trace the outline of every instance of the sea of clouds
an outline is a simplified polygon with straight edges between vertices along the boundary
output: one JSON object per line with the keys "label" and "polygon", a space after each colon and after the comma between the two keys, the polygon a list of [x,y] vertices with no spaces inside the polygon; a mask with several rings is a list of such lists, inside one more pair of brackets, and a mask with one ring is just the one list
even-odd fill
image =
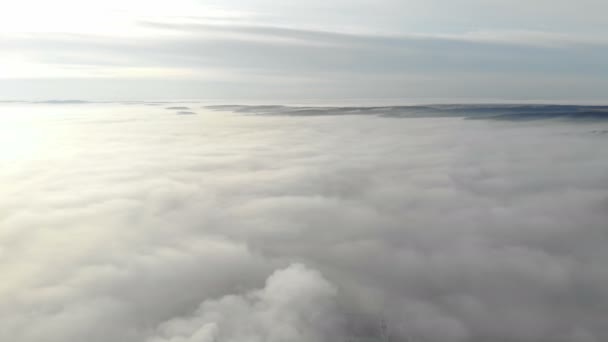
{"label": "sea of clouds", "polygon": [[608,120],[545,118],[537,120],[466,120],[461,117],[396,118],[377,115],[254,115],[207,109],[198,104],[99,104],[69,103],[25,104],[0,104],[0,342],[320,342],[380,340],[446,342],[487,341],[596,342],[608,340],[608,133]]}

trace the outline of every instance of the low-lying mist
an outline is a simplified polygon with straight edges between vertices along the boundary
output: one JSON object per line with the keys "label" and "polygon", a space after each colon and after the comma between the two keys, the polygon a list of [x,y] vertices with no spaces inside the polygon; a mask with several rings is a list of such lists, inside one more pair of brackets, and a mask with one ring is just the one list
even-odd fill
{"label": "low-lying mist", "polygon": [[[458,115],[393,115],[395,110],[379,107],[358,116],[356,112],[297,115],[272,107],[250,112],[234,106],[209,109],[193,103],[150,106],[143,104],[0,104],[0,341],[15,342],[255,342],[416,341],[442,342],[481,341],[599,342],[608,339],[608,134],[608,122],[593,115],[579,121],[555,111],[532,119],[467,120],[470,109],[456,108]],[[607,114],[601,109],[577,108],[582,113]]]}

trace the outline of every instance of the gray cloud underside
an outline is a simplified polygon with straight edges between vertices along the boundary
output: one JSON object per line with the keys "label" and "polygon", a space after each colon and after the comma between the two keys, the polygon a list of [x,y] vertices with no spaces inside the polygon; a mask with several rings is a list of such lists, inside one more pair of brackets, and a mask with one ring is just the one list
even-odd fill
{"label": "gray cloud underside", "polygon": [[383,321],[392,340],[459,341],[604,341],[608,336],[605,320],[608,310],[608,232],[608,153],[605,134],[606,122],[535,121],[531,123],[443,118],[395,119],[373,116],[252,116],[214,111],[179,117],[162,106],[92,104],[43,106],[4,104],[2,110],[14,113],[14,122],[45,127],[45,134],[38,134],[40,154],[25,154],[0,168],[3,193],[0,199],[0,340],[26,342],[53,342],[100,341],[143,342],[340,341],[349,336],[380,336]]}

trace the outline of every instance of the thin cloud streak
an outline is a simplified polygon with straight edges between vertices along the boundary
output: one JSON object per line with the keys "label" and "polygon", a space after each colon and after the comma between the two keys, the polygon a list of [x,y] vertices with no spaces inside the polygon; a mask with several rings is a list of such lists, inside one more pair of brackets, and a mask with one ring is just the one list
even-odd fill
{"label": "thin cloud streak", "polygon": [[[5,37],[0,41],[4,51],[19,51],[21,62],[47,67],[51,76],[63,72],[78,76],[86,84],[86,78],[148,79],[154,82],[143,88],[160,97],[163,84],[154,85],[156,78],[165,77],[181,84],[180,88],[188,89],[187,80],[200,82],[196,88],[208,88],[213,97],[236,98],[235,91],[223,90],[222,83],[232,83],[230,88],[242,93],[257,82],[264,85],[267,99],[273,93],[284,91],[277,88],[277,82],[264,82],[267,78],[294,85],[293,92],[305,97],[319,97],[314,88],[322,89],[326,97],[344,97],[337,90],[350,88],[356,83],[361,90],[371,92],[373,97],[444,97],[487,97],[509,99],[527,99],[521,94],[534,94],[536,98],[547,98],[546,94],[556,93],[556,98],[564,98],[559,89],[576,85],[580,90],[566,97],[574,99],[596,97],[601,93],[601,85],[608,71],[604,56],[608,45],[598,42],[573,42],[569,37],[524,33],[486,33],[457,36],[402,36],[360,35],[276,27],[196,24],[146,23],[141,25],[180,33],[138,40],[68,35],[30,35],[17,38]],[[488,86],[476,80],[491,79],[496,93],[489,96],[481,93],[488,91]],[[204,98],[206,92],[186,91],[187,97]],[[22,69],[27,78],[38,79],[25,64]],[[109,98],[93,91],[89,97]],[[458,79],[464,86],[451,86]],[[419,79],[433,80],[428,85]],[[362,96],[357,90],[351,96]],[[326,86],[327,82],[334,83],[333,87]]]}

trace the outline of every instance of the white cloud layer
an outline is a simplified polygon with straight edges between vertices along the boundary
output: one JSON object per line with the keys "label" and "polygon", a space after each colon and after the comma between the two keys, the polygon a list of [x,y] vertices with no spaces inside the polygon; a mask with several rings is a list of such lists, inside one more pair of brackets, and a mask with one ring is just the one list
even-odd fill
{"label": "white cloud layer", "polygon": [[[501,121],[442,118],[401,119],[372,116],[259,116],[206,111],[197,103],[146,104],[0,105],[0,181],[2,188],[0,199],[0,340],[21,342],[280,341],[338,341],[354,336],[379,336],[384,330],[395,341],[416,337],[428,341],[604,341],[608,336],[605,320],[608,314],[608,234],[608,152],[605,148],[608,128],[606,121]],[[176,115],[185,109],[198,115]]]}
{"label": "white cloud layer", "polygon": [[336,289],[317,272],[308,269],[300,264],[295,264],[286,269],[278,271],[269,277],[264,289],[252,292],[244,296],[230,295],[217,300],[211,300],[203,302],[194,316],[183,319],[175,319],[162,323],[159,328],[159,337],[151,338],[149,342],[171,342],[254,341],[283,342],[326,341],[328,332],[335,329],[334,313],[331,312]]}

